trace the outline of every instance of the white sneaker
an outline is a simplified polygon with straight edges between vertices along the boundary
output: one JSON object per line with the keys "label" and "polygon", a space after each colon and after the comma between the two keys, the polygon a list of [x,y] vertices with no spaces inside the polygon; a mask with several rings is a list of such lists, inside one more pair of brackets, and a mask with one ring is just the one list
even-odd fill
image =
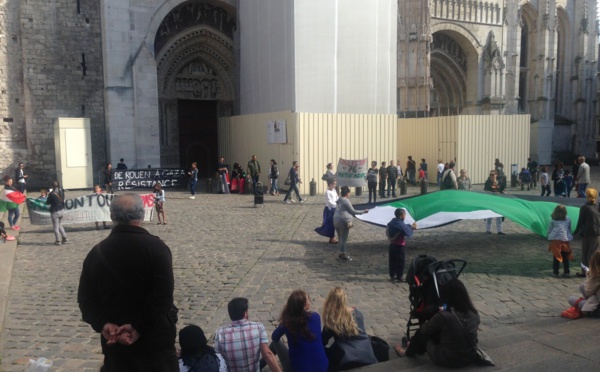
{"label": "white sneaker", "polygon": [[190,196],[189,199],[195,199],[195,196]]}

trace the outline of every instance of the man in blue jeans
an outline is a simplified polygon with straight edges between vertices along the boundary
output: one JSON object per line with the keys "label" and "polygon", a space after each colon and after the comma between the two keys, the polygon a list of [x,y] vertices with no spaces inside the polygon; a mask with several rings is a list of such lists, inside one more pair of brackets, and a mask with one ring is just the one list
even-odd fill
{"label": "man in blue jeans", "polygon": [[293,190],[301,203],[305,200],[301,198],[297,184],[303,183],[299,177],[298,172],[299,166],[298,161],[293,161],[293,165],[289,172],[288,176],[290,180],[289,188],[283,201],[285,203],[292,203],[291,194]]}

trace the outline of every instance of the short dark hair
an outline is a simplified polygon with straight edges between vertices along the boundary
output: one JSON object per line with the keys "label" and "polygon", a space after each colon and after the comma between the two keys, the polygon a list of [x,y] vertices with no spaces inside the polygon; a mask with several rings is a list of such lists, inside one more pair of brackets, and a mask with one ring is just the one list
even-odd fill
{"label": "short dark hair", "polygon": [[334,178],[328,178],[327,181],[327,185],[329,186],[335,183],[336,181],[336,179]]}
{"label": "short dark hair", "polygon": [[228,311],[231,321],[235,321],[243,319],[245,314],[248,310],[249,307],[247,298],[238,297],[231,300],[228,304]]}
{"label": "short dark hair", "polygon": [[122,158],[121,157],[120,162],[124,162],[124,158]]}
{"label": "short dark hair", "polygon": [[401,208],[397,208],[394,213],[396,218],[400,218],[401,216],[406,214],[406,212],[405,210]]}
{"label": "short dark hair", "polygon": [[342,186],[341,189],[341,196],[343,197],[347,196],[350,192],[350,190],[348,186]]}
{"label": "short dark hair", "polygon": [[449,164],[449,168],[451,169],[455,167],[455,163],[454,162],[450,162]]}

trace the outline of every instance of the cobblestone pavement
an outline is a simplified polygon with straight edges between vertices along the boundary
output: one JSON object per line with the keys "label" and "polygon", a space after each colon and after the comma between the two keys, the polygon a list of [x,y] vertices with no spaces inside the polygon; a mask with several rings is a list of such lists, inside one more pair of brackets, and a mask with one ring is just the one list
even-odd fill
{"label": "cobblestone pavement", "polygon": [[[336,248],[312,230],[321,224],[323,196],[308,197],[306,203],[282,204],[283,197],[265,196],[264,208],[254,208],[252,195],[198,195],[195,200],[189,200],[185,192],[167,190],[166,210],[168,225],[144,224],[145,228],[165,241],[173,251],[175,278],[175,301],[180,310],[180,327],[187,323],[197,323],[209,334],[228,321],[227,303],[232,297],[242,296],[250,298],[250,319],[264,322],[269,332],[273,330],[284,302],[291,291],[298,288],[306,290],[314,300],[313,308],[319,311],[327,292],[334,286],[345,286],[351,304],[359,307],[364,314],[368,333],[380,336],[392,344],[399,342],[405,329],[409,307],[407,284],[388,282],[387,241],[382,228],[358,222],[351,231],[348,249],[355,261],[343,262],[336,260]],[[31,357],[45,357],[53,360],[57,371],[97,370],[101,363],[99,337],[81,318],[76,299],[79,275],[84,257],[94,245],[109,234],[110,230],[96,230],[93,224],[66,227],[69,245],[54,246],[50,227],[30,226],[25,218],[16,257],[0,348],[2,359],[1,371],[23,371],[23,362]],[[440,259],[465,258],[468,262],[463,278],[482,317],[480,339],[485,339],[486,332],[510,325],[559,316],[566,307],[566,297],[576,292],[577,279],[556,279],[551,276],[552,259],[544,239],[507,220],[504,225],[505,236],[486,235],[484,221],[460,221],[441,228],[419,231],[408,242],[407,263],[417,254],[428,253]],[[573,243],[576,259],[574,273],[580,254],[580,239]],[[357,205],[367,199],[353,196],[352,202]],[[409,194],[418,193],[417,188],[409,187]],[[84,194],[72,191],[66,197]],[[600,168],[591,170],[597,176]]]}

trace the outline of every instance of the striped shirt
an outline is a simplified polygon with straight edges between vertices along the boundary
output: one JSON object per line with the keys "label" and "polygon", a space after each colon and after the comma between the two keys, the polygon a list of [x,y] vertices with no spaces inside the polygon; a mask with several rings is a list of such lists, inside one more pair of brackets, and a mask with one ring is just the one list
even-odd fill
{"label": "striped shirt", "polygon": [[222,327],[217,330],[214,336],[215,341],[214,346],[216,352],[221,354],[227,363],[228,369],[231,372],[259,371],[260,349],[260,344],[268,344],[268,337],[264,325],[258,322],[251,322],[245,319],[234,321],[230,325]]}

